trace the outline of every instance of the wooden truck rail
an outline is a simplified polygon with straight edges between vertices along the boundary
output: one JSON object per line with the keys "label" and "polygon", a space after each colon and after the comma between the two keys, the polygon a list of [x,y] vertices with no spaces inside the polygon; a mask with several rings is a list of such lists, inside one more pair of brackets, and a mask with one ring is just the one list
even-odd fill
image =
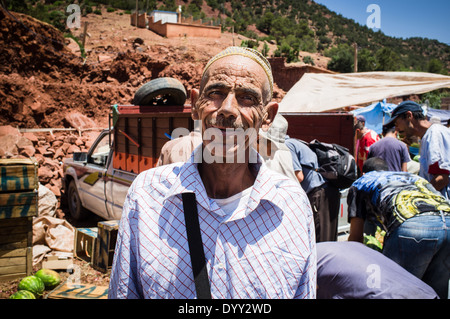
{"label": "wooden truck rail", "polygon": [[113,168],[128,171],[136,174],[150,168],[155,167],[161,151],[162,146],[168,141],[171,133],[177,128],[187,128],[190,132],[193,128],[194,123],[191,117],[191,110],[190,105],[180,106],[132,106],[118,106],[117,108],[119,115],[114,127],[114,143]]}

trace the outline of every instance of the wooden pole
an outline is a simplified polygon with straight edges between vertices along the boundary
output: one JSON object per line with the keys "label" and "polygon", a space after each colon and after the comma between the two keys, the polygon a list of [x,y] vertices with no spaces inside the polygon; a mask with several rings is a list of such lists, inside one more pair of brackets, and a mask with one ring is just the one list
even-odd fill
{"label": "wooden pole", "polygon": [[234,26],[232,26],[232,38],[233,46],[235,46],[234,31]]}
{"label": "wooden pole", "polygon": [[138,11],[139,13],[138,8],[138,0],[136,0],[136,29],[138,26],[138,13],[139,15]]}
{"label": "wooden pole", "polygon": [[357,43],[354,43],[354,72],[357,73],[358,71],[358,50]]}
{"label": "wooden pole", "polygon": [[85,48],[85,43],[87,32],[88,22],[85,22],[84,25],[84,30],[83,34],[82,43],[83,48]]}

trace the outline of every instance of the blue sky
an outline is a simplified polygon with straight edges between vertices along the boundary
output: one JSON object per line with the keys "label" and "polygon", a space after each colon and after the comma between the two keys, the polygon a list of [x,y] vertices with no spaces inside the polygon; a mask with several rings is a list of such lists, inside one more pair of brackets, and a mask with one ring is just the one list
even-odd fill
{"label": "blue sky", "polygon": [[367,8],[370,4],[374,4],[378,5],[380,9],[381,27],[381,32],[389,36],[393,36],[399,38],[424,37],[437,40],[450,45],[450,0],[313,0],[317,3],[324,5],[329,9],[347,18],[351,18],[361,25],[366,25],[367,18],[372,14],[372,11],[367,12]]}

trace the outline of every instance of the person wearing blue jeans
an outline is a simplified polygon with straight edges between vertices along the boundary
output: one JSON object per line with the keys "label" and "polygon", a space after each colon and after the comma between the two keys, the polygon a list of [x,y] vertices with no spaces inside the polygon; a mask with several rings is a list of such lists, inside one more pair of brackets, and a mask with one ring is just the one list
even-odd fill
{"label": "person wearing blue jeans", "polygon": [[368,221],[376,224],[386,231],[382,253],[432,287],[441,299],[447,299],[449,292],[450,268],[450,202],[425,179],[407,172],[397,172],[389,171],[386,162],[380,158],[375,157],[366,161],[363,168],[364,175],[354,182],[349,190],[347,199],[350,228],[349,240],[363,242],[364,221]]}

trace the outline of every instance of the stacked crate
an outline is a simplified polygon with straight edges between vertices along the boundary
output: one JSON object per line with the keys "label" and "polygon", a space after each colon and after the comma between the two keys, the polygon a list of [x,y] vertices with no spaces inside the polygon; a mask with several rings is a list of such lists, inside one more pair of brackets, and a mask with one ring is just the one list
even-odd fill
{"label": "stacked crate", "polygon": [[111,220],[109,221],[104,221],[98,222],[98,234],[96,242],[95,255],[93,263],[94,268],[102,272],[106,273],[112,266],[117,238],[120,220]]}
{"label": "stacked crate", "polygon": [[0,281],[31,275],[32,271],[32,228],[33,216],[37,216],[38,210],[38,163],[33,159],[0,159]]}

